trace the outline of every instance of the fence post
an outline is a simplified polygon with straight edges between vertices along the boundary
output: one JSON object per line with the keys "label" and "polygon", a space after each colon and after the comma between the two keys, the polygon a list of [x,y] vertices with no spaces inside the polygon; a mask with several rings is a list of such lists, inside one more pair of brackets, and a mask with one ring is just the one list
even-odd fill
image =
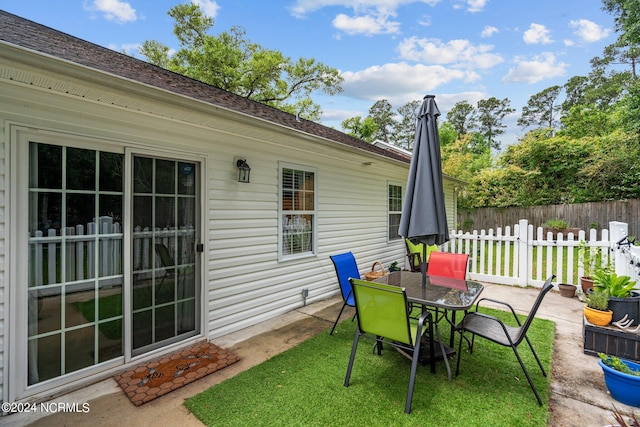
{"label": "fence post", "polygon": [[519,220],[518,235],[518,271],[518,285],[523,287],[527,286],[528,282],[529,263],[528,256],[528,220],[524,219]]}
{"label": "fence post", "polygon": [[627,275],[632,276],[628,261],[618,249],[617,242],[628,236],[628,224],[624,222],[613,221],[609,222],[610,238],[610,247],[614,255],[614,268],[617,275]]}

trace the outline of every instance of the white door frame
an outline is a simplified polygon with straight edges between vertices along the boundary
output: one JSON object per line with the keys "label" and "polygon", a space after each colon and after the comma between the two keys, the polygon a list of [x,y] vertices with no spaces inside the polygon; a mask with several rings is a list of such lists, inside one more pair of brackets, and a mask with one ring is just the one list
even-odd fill
{"label": "white door frame", "polygon": [[[6,158],[6,183],[7,253],[4,288],[4,334],[5,344],[3,350],[3,401],[8,402],[39,398],[61,393],[66,389],[90,384],[112,375],[128,364],[136,363],[181,346],[188,342],[208,336],[206,309],[206,258],[207,251],[206,226],[207,222],[206,197],[208,193],[206,185],[207,158],[205,154],[188,152],[178,149],[156,149],[128,142],[114,141],[92,136],[83,136],[34,128],[6,122],[5,135],[8,139],[5,144]],[[130,218],[132,193],[131,161],[133,155],[154,156],[183,160],[196,163],[199,169],[198,176],[199,193],[196,200],[198,242],[204,245],[202,255],[196,257],[196,266],[199,294],[197,314],[199,333],[188,340],[153,351],[135,358],[131,356],[131,304],[129,298],[124,298],[123,356],[27,387],[27,333],[28,317],[25,308],[27,303],[27,289],[18,287],[20,283],[28,283],[28,243],[25,238],[28,234],[28,198],[29,140],[35,138],[39,142],[76,147],[119,152],[124,154],[125,168],[123,218]],[[123,294],[128,294],[131,287],[131,227],[124,226],[123,262],[124,282]]]}

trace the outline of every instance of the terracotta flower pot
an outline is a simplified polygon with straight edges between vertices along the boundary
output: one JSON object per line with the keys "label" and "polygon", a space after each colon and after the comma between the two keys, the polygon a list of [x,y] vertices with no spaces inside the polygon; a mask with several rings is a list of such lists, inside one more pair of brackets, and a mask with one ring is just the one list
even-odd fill
{"label": "terracotta flower pot", "polygon": [[599,326],[604,326],[608,325],[611,321],[613,313],[611,310],[603,311],[598,310],[585,306],[584,309],[584,314],[588,322],[594,325]]}
{"label": "terracotta flower pot", "polygon": [[591,277],[583,276],[584,277],[580,277],[580,282],[583,293],[586,294],[589,289],[593,288],[594,281]]}
{"label": "terracotta flower pot", "polygon": [[575,294],[577,288],[574,284],[570,284],[561,283],[557,285],[561,296],[565,297],[572,298],[576,295]]}

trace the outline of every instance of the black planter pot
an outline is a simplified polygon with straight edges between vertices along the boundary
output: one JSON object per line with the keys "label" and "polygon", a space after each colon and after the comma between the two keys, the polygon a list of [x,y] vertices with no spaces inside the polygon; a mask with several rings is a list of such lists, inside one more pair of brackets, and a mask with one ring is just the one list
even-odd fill
{"label": "black planter pot", "polygon": [[624,298],[610,297],[609,302],[609,309],[613,311],[612,322],[617,322],[627,316],[627,320],[633,319],[633,323],[629,324],[632,326],[640,324],[640,292],[632,291],[631,296]]}

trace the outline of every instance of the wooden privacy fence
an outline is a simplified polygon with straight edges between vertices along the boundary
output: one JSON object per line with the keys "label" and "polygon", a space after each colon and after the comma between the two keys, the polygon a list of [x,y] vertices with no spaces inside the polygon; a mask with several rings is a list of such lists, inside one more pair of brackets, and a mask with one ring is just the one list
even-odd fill
{"label": "wooden privacy fence", "polygon": [[[63,235],[57,235],[56,229],[49,229],[46,234],[39,230],[35,231],[29,241],[32,256],[30,280],[30,286],[34,287],[65,282],[75,282],[100,277],[121,276],[123,272],[123,236],[120,222],[114,222],[110,216],[98,217],[98,221],[63,229]],[[153,269],[163,267],[158,256],[155,257],[153,244],[162,243],[168,248],[171,254],[178,253],[176,263],[189,262],[193,255],[195,233],[193,227],[185,227],[178,230],[171,228],[151,230],[147,227],[135,227],[133,232],[132,259],[133,271],[150,277]]]}
{"label": "wooden privacy fence", "polygon": [[544,222],[555,219],[564,220],[572,227],[584,230],[606,228],[610,221],[620,221],[628,224],[629,235],[640,237],[640,200],[636,199],[631,200],[552,205],[524,207],[492,208],[479,208],[468,210],[459,210],[457,219],[458,227],[466,231],[496,228],[509,224],[515,224],[522,218],[527,218],[534,227],[542,226]]}
{"label": "wooden privacy fence", "polygon": [[470,258],[469,275],[471,279],[503,284],[526,286],[541,286],[549,275],[556,274],[555,283],[569,283],[578,284],[578,278],[584,274],[585,262],[592,260],[602,266],[606,266],[613,260],[614,250],[608,229],[602,229],[599,237],[596,229],[590,229],[588,235],[584,230],[566,235],[547,232],[545,236],[541,227],[536,228],[526,220],[520,220],[516,225],[501,228],[469,232],[457,231],[450,232],[450,241],[443,245],[443,250],[451,252],[469,254]]}

